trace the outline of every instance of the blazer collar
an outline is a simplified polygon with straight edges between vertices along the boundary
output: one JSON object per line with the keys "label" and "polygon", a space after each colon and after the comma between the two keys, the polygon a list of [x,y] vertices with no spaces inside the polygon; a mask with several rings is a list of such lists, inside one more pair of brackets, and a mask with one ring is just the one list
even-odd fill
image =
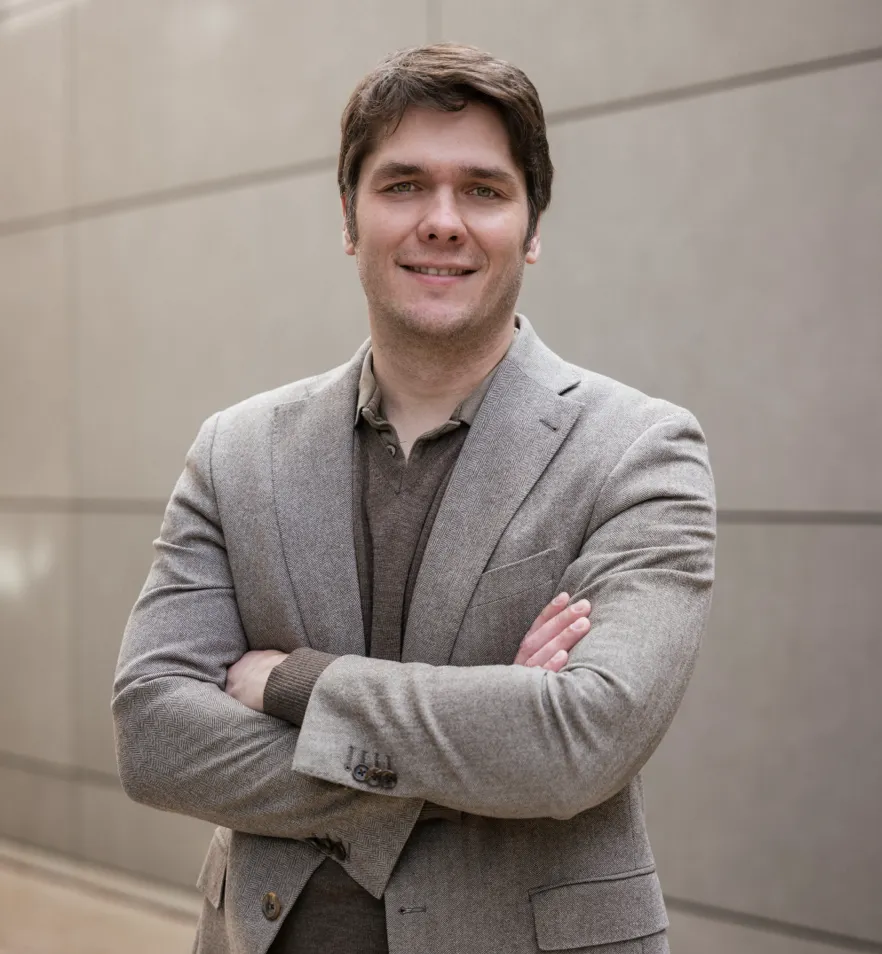
{"label": "blazer collar", "polygon": [[[520,331],[493,378],[463,446],[430,535],[416,583],[404,639],[403,660],[447,664],[468,603],[504,529],[567,436],[580,411],[580,405],[561,395],[581,379],[578,370],[558,357],[539,340],[525,316],[519,316]],[[348,363],[330,374],[307,398],[275,407],[272,459],[274,493],[283,550],[306,633],[299,635],[314,648],[338,654],[365,654],[365,647],[353,534],[352,464],[353,440],[352,424],[368,340]]]}

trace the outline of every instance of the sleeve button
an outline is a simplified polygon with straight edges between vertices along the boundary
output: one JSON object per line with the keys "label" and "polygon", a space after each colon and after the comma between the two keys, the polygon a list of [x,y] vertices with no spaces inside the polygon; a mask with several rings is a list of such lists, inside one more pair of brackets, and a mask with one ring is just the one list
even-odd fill
{"label": "sleeve button", "polygon": [[359,782],[365,782],[369,773],[371,771],[367,765],[360,763],[352,770],[352,777]]}

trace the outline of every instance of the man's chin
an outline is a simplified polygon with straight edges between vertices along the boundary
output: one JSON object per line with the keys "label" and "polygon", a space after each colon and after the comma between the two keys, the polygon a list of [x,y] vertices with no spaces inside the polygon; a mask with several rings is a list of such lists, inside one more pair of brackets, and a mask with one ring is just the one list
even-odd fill
{"label": "man's chin", "polygon": [[478,317],[472,309],[453,309],[435,308],[429,307],[413,307],[396,311],[397,324],[411,332],[428,338],[447,339],[458,337],[477,327],[481,323]]}

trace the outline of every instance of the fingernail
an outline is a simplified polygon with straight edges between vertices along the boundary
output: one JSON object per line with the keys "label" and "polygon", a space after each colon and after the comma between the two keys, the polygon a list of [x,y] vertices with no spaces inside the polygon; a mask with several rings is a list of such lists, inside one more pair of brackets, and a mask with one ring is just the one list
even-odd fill
{"label": "fingernail", "polygon": [[577,620],[570,626],[573,631],[580,631],[587,630],[589,624],[587,619],[583,617]]}
{"label": "fingernail", "polygon": [[577,612],[583,612],[589,609],[589,604],[587,600],[581,600],[573,605],[572,609]]}
{"label": "fingernail", "polygon": [[568,594],[564,592],[553,598],[552,605],[558,606],[562,605],[567,602],[568,598]]}

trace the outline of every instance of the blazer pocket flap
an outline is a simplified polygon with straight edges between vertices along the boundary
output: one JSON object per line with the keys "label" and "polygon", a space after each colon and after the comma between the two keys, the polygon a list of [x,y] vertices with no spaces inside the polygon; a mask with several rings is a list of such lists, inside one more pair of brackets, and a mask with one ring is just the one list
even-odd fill
{"label": "blazer pocket flap", "polygon": [[487,603],[513,596],[553,579],[557,549],[553,548],[532,555],[524,559],[488,570],[481,575],[470,603],[470,608]]}
{"label": "blazer pocket flap", "polygon": [[217,828],[210,843],[207,854],[197,879],[196,886],[216,910],[222,905],[227,865],[228,855],[231,833],[229,829]]}
{"label": "blazer pocket flap", "polygon": [[654,869],[614,877],[538,888],[530,892],[538,946],[543,951],[568,950],[627,941],[656,933],[669,927],[660,884]]}

